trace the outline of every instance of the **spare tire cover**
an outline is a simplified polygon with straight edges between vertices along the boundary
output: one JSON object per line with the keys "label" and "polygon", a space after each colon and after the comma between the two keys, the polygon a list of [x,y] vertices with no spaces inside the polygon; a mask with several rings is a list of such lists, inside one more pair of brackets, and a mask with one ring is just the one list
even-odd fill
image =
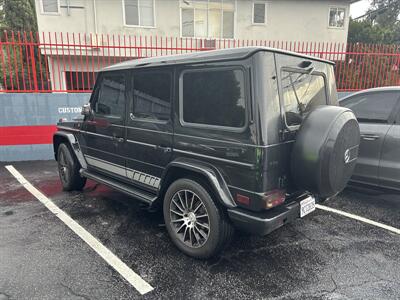
{"label": "spare tire cover", "polygon": [[344,189],[352,174],[355,166],[358,155],[358,150],[360,139],[360,132],[357,120],[353,112],[346,108],[335,106],[319,106],[310,112],[304,120],[296,136],[296,140],[293,148],[291,160],[291,174],[296,186],[311,192],[324,198],[333,196]]}

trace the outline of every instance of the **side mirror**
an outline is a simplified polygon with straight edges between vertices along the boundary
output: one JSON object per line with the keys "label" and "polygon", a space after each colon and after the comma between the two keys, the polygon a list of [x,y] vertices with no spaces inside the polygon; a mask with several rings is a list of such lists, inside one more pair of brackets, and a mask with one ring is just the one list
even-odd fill
{"label": "side mirror", "polygon": [[81,114],[85,116],[90,116],[91,114],[91,108],[89,102],[88,104],[84,104],[82,107]]}

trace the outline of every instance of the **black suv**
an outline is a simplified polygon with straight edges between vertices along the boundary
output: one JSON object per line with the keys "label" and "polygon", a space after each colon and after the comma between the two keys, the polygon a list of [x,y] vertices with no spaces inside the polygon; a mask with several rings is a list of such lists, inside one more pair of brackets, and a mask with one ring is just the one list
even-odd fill
{"label": "black suv", "polygon": [[216,254],[229,242],[234,227],[253,233],[265,235],[298,217],[302,217],[315,209],[315,201],[333,196],[344,188],[352,173],[358,153],[359,127],[354,114],[348,109],[337,106],[337,95],[332,62],[270,48],[251,47],[127,61],[104,69],[99,73],[89,104],[82,107],[83,121],[60,122],[54,137],[54,150],[64,190],[81,190],[84,186],[87,178],[109,186],[144,202],[151,208],[162,207],[167,230],[172,240],[181,251],[193,257],[206,258]]}

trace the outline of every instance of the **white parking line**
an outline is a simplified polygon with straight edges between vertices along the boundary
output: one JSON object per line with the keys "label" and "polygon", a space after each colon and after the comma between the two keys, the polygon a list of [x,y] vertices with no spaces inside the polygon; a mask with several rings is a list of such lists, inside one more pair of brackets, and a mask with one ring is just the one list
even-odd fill
{"label": "white parking line", "polygon": [[372,220],[359,216],[349,213],[332,208],[325,206],[317,204],[316,203],[316,208],[327,211],[335,213],[349,218],[353,219],[384,229],[397,234],[400,234],[400,229],[381,223]]}
{"label": "white parking line", "polygon": [[31,184],[11,165],[7,165],[6,168],[21,184],[56,216],[63,222],[84,241],[125,279],[142,295],[147,293],[153,290],[153,287],[146,282],[115,255],[86,230],[58,207],[54,203]]}

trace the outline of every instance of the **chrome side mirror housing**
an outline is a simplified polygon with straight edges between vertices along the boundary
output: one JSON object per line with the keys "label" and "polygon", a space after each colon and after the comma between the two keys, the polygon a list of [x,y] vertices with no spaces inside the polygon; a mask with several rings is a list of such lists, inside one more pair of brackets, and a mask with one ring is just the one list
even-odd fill
{"label": "chrome side mirror housing", "polygon": [[82,107],[81,114],[85,116],[90,116],[91,114],[91,108],[89,103],[85,104]]}

